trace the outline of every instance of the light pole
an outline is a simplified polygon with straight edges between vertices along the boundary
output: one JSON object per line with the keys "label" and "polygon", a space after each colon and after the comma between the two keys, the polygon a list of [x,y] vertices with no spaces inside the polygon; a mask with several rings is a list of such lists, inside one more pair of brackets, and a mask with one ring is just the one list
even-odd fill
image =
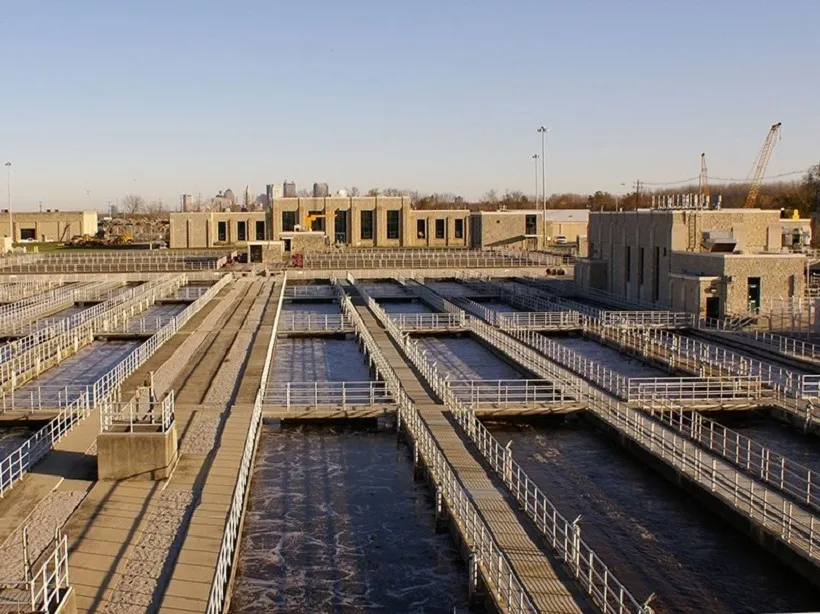
{"label": "light pole", "polygon": [[532,159],[534,160],[535,174],[535,200],[536,208],[538,205],[538,159],[541,157],[537,154],[533,154]]}
{"label": "light pole", "polygon": [[545,179],[545,137],[549,129],[542,125],[536,131],[541,134],[541,147],[542,151],[541,155],[542,169],[542,237],[543,235],[542,244],[542,249],[546,249],[546,202]]}
{"label": "light pole", "polygon": [[7,171],[7,202],[9,218],[9,223],[10,235],[12,239],[12,245],[14,241],[14,234],[11,201],[10,180],[10,176],[12,164],[9,160],[5,164]]}

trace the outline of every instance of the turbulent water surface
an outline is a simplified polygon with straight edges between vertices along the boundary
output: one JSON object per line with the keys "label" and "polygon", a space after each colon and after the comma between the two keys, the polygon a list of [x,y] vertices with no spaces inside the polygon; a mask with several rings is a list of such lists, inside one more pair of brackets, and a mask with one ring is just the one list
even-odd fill
{"label": "turbulent water surface", "polygon": [[467,612],[467,574],[448,534],[435,534],[432,504],[425,484],[412,481],[411,466],[405,447],[397,447],[394,433],[335,427],[294,427],[277,430],[266,424],[262,434],[240,549],[240,567],[230,610],[235,613],[266,612],[321,613],[396,612],[449,614]]}
{"label": "turbulent water surface", "polygon": [[515,457],[565,516],[572,518],[581,514],[582,537],[640,601],[654,591],[659,595],[652,605],[656,612],[733,612],[816,611],[820,606],[820,593],[744,535],[705,510],[702,505],[622,450],[579,418],[539,426],[492,424],[490,429],[504,445],[512,438]]}

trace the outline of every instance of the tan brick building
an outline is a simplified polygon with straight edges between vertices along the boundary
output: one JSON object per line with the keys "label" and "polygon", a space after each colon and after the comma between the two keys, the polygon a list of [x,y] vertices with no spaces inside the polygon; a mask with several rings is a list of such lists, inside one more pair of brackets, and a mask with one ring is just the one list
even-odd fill
{"label": "tan brick building", "polygon": [[810,236],[809,220],[781,219],[779,210],[727,209],[722,210],[642,210],[627,212],[591,212],[589,227],[589,257],[576,265],[576,279],[582,285],[611,292],[625,298],[713,316],[742,313],[760,308],[770,299],[802,296],[805,288],[806,257],[796,252]]}
{"label": "tan brick building", "polygon": [[[42,242],[48,241],[65,242],[78,235],[94,235],[98,229],[98,216],[96,211],[52,211],[48,210],[41,212],[12,212],[12,221],[14,228],[14,234],[13,238],[15,242],[26,240]],[[0,236],[11,236],[8,210],[3,210],[0,214]]]}

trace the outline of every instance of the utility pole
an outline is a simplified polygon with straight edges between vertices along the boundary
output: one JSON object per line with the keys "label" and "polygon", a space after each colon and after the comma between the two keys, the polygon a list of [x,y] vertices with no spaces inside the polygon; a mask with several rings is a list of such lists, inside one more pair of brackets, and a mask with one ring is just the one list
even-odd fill
{"label": "utility pole", "polygon": [[537,208],[538,204],[538,160],[540,157],[537,153],[532,155],[532,159],[534,160],[535,164],[534,163],[535,171],[535,196],[534,201]]}
{"label": "utility pole", "polygon": [[538,128],[537,132],[541,134],[541,141],[542,183],[542,249],[546,249],[546,211],[547,207],[546,202],[545,177],[546,170],[545,165],[545,136],[550,130],[543,125]]}
{"label": "utility pole", "polygon": [[635,195],[636,208],[637,210],[640,206],[640,197],[641,189],[643,184],[641,180],[636,180],[635,185]]}
{"label": "utility pole", "polygon": [[11,201],[10,178],[12,164],[9,160],[5,164],[7,171],[7,193],[8,203],[9,225],[10,235],[12,239],[12,245],[14,241],[14,234]]}
{"label": "utility pole", "polygon": [[42,200],[40,200],[39,203],[39,212],[42,213]]}

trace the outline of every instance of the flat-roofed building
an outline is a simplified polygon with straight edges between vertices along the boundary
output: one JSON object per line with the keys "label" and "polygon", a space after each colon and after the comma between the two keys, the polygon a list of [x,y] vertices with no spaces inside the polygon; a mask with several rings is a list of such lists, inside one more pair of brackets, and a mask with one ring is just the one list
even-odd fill
{"label": "flat-roofed building", "polygon": [[[39,212],[12,211],[11,219],[14,227],[13,238],[15,242],[24,241],[51,242],[69,242],[72,237],[80,235],[94,235],[98,230],[98,215],[96,211],[69,211],[48,210]],[[1,210],[0,215],[0,236],[12,236],[9,224],[9,210]]]}
{"label": "flat-roofed building", "polygon": [[605,290],[625,299],[655,304],[715,317],[758,310],[770,299],[801,297],[805,288],[806,258],[799,250],[810,241],[810,220],[782,219],[779,211],[754,209],[688,210],[646,209],[626,212],[591,212],[588,239],[589,258],[577,262],[575,274],[579,284],[594,289]]}

